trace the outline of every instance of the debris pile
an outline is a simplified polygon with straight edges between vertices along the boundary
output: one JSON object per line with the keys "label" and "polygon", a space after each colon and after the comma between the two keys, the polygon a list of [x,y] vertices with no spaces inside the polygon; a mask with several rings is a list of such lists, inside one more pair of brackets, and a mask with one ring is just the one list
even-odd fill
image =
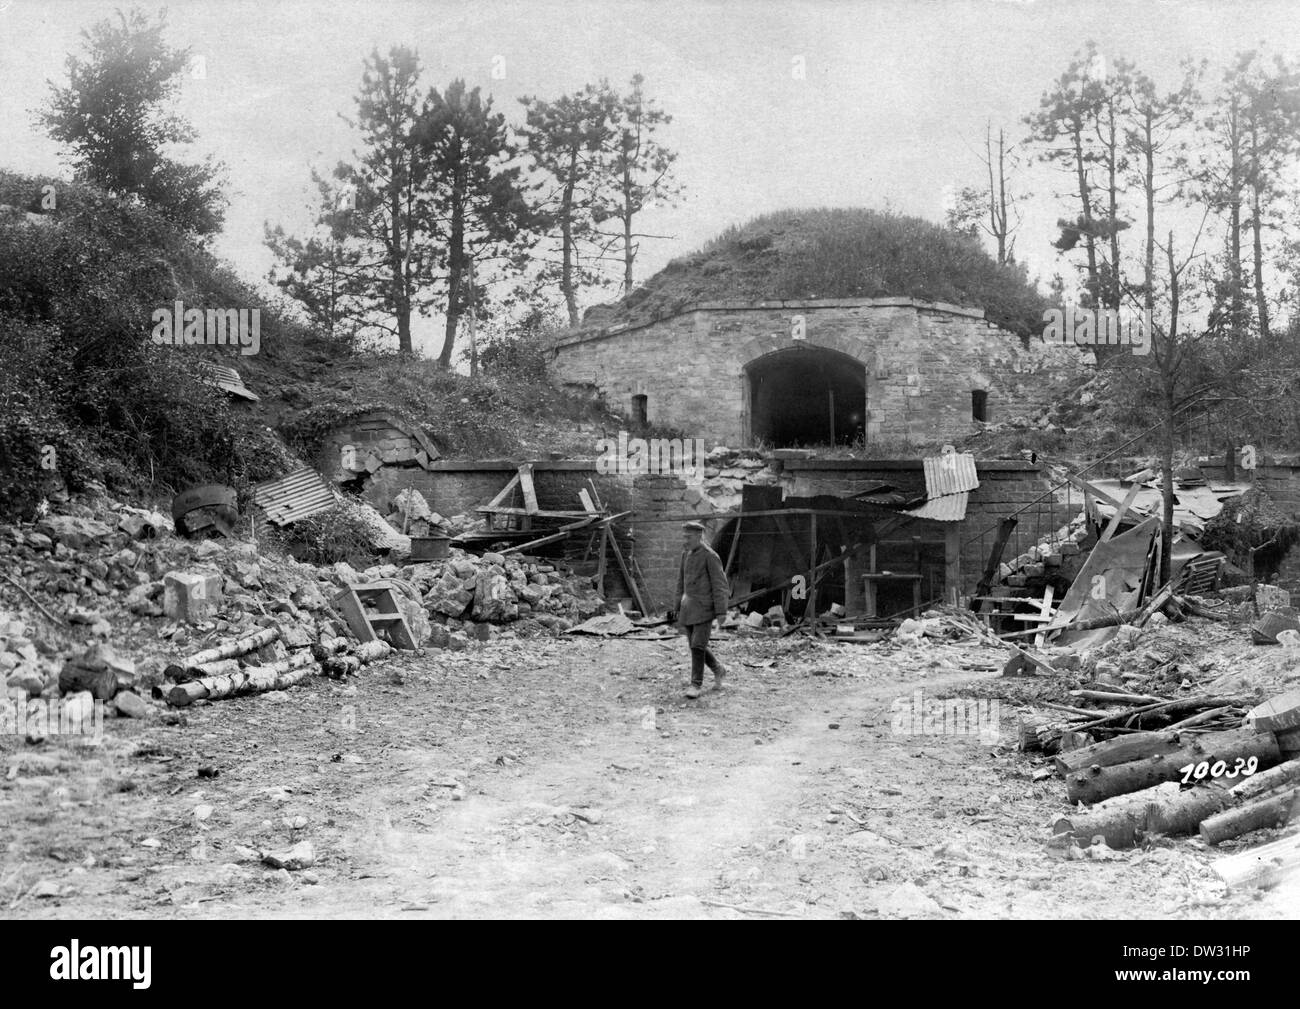
{"label": "debris pile", "polygon": [[[510,624],[518,634],[558,633],[606,608],[590,579],[569,574],[556,562],[490,552],[478,557],[454,548],[438,563],[385,564],[358,571],[343,562],[323,569],[286,556],[259,554],[256,544],[225,538],[193,540],[176,536],[172,519],[157,512],[98,499],[94,505],[70,502],[67,514],[46,515],[33,524],[0,525],[0,666],[5,692],[0,718],[11,719],[37,705],[52,719],[97,703],[106,716],[148,717],[153,709],[146,698],[177,706],[290,687],[314,673],[342,678],[397,647],[431,646],[460,650],[489,637],[491,624]],[[342,593],[390,587],[406,638],[389,642],[357,631],[339,603]],[[409,539],[373,513],[386,536]],[[437,525],[437,516],[420,512],[418,521]],[[408,498],[402,504],[418,511],[419,502]],[[43,732],[28,733],[38,743]]]}
{"label": "debris pile", "polygon": [[1081,546],[1090,535],[1084,513],[1080,513],[1069,525],[1064,525],[1053,534],[1044,537],[1021,554],[1010,560],[1001,564],[998,570],[998,579],[1005,584],[1014,587],[1024,587],[1029,579],[1041,577],[1053,568],[1059,568],[1069,563],[1066,559],[1080,555]]}
{"label": "debris pile", "polygon": [[604,602],[593,588],[591,578],[564,574],[552,563],[488,551],[478,556],[453,547],[444,562],[415,564],[405,569],[434,620],[464,620],[497,624],[528,620],[549,630],[563,631],[580,621],[604,611]]}

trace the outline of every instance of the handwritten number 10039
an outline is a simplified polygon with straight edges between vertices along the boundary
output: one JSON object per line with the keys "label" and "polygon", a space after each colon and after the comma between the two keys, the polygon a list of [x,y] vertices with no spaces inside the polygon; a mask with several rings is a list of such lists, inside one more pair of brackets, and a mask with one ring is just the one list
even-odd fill
{"label": "handwritten number 10039", "polygon": [[1258,758],[1254,756],[1245,759],[1238,757],[1232,770],[1228,773],[1226,763],[1222,760],[1216,761],[1211,765],[1209,761],[1204,761],[1186,765],[1178,769],[1183,775],[1181,784],[1188,784],[1193,780],[1202,780],[1208,776],[1212,778],[1224,777],[1231,778],[1235,777],[1240,773],[1243,777],[1253,775],[1258,767]]}

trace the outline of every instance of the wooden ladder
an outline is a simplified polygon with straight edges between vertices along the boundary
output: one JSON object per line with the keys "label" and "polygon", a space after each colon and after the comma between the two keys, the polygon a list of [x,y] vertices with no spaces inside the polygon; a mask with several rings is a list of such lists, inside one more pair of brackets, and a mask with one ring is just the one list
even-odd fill
{"label": "wooden ladder", "polygon": [[364,584],[346,587],[334,598],[334,604],[344,617],[350,629],[362,643],[385,639],[396,648],[414,650],[416,646],[414,636],[401,611],[392,587],[384,584]]}

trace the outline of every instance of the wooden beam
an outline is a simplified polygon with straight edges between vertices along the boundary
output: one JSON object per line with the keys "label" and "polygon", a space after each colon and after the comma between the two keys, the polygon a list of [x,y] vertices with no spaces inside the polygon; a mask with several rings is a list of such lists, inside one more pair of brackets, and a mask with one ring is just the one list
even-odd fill
{"label": "wooden beam", "polygon": [[638,584],[627,564],[616,537],[611,530],[608,540],[627,586],[643,617],[648,616],[644,597],[642,595]]}
{"label": "wooden beam", "polygon": [[1072,474],[1066,474],[1066,480],[1081,490],[1090,493],[1096,498],[1103,500],[1114,506],[1119,506],[1120,500],[1101,490],[1094,485]]}
{"label": "wooden beam", "polygon": [[518,473],[526,511],[530,515],[538,513],[539,507],[533,480],[533,468],[531,463],[524,463],[519,466]]}
{"label": "wooden beam", "polygon": [[501,505],[519,484],[521,480],[517,472],[495,497],[479,510],[495,508]]}
{"label": "wooden beam", "polygon": [[1134,483],[1130,488],[1115,514],[1100,537],[1098,542],[1107,542],[1117,530],[1122,519],[1142,489],[1142,485]]}

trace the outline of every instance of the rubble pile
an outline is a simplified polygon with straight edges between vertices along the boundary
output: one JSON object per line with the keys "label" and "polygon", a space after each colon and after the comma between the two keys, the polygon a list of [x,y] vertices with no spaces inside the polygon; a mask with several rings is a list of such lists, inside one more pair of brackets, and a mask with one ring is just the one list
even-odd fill
{"label": "rubble pile", "polygon": [[332,604],[345,586],[390,584],[416,644],[460,650],[487,639],[496,623],[522,635],[557,633],[605,609],[589,578],[574,577],[541,560],[490,553],[478,557],[453,548],[445,561],[402,565],[387,563],[359,571],[342,562],[325,569],[284,556],[260,554],[254,543],[223,539],[187,540],[176,536],[169,516],[104,500],[66,505],[67,514],[49,515],[25,525],[0,525],[0,672],[8,705],[45,702],[49,716],[100,701],[107,716],[147,717],[150,698],[185,703],[290,686],[308,673],[355,673],[363,662],[375,658]]}
{"label": "rubble pile", "polygon": [[492,552],[477,556],[452,547],[446,561],[412,565],[404,570],[418,590],[433,619],[442,621],[469,620],[479,623],[502,624],[525,620],[552,631],[563,631],[586,618],[604,612],[604,602],[591,586],[591,578],[564,575],[552,563]]}
{"label": "rubble pile", "polygon": [[765,486],[779,483],[779,476],[756,450],[740,450],[718,445],[706,454],[701,489],[701,501],[707,500],[715,511],[726,512],[740,510],[744,485]]}
{"label": "rubble pile", "polygon": [[1023,587],[1030,578],[1041,577],[1051,568],[1058,568],[1067,563],[1066,558],[1080,556],[1081,546],[1089,537],[1085,515],[1081,513],[1067,525],[1063,525],[1053,534],[1046,536],[1023,553],[999,566],[998,578],[1002,583],[1014,587]]}

